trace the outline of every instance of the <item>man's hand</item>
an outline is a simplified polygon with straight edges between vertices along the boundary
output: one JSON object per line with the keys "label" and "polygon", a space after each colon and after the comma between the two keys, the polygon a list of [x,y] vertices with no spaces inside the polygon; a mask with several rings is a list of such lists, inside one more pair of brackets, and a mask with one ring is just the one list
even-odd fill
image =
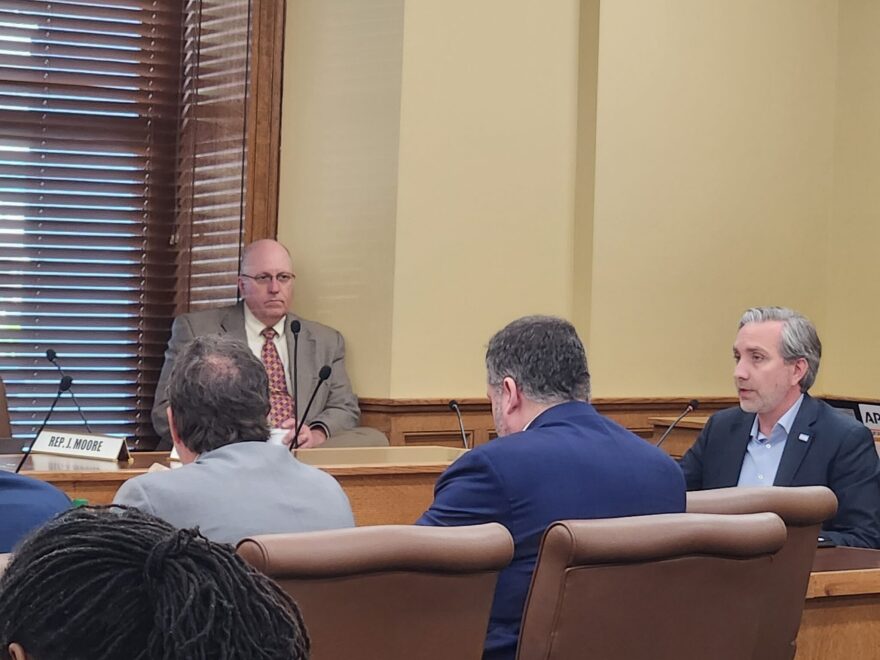
{"label": "man's hand", "polygon": [[314,448],[320,446],[326,441],[327,437],[323,429],[319,426],[311,428],[305,423],[300,430],[300,433],[298,437],[299,444],[299,448]]}
{"label": "man's hand", "polygon": [[[312,448],[320,446],[325,442],[327,437],[323,429],[319,426],[313,429],[306,424],[303,424],[298,437],[298,448]],[[284,444],[289,446],[293,438],[293,433],[296,426],[296,421],[293,417],[281,423],[281,428],[290,430],[283,440]]]}

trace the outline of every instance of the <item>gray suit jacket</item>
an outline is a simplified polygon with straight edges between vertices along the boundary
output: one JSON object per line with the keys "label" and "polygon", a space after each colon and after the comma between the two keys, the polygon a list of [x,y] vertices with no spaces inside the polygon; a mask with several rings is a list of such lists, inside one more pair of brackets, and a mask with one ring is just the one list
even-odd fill
{"label": "gray suit jacket", "polygon": [[[357,399],[354,394],[344,364],[345,347],[343,338],[338,331],[318,323],[301,318],[289,313],[286,320],[287,328],[286,333],[291,375],[293,371],[294,347],[293,333],[289,329],[291,320],[298,319],[301,324],[296,374],[298,404],[303,412],[318,381],[318,373],[323,365],[329,365],[332,370],[329,380],[319,389],[306,420],[307,424],[324,426],[329,436],[356,427],[361,417]],[[169,377],[177,356],[184,346],[196,337],[214,334],[227,334],[246,343],[243,302],[231,306],[183,314],[175,319],[156,391],[155,401],[152,410],[152,420],[154,428],[161,439],[158,449],[170,449],[171,443],[166,414],[168,402],[165,392]]]}
{"label": "gray suit jacket", "polygon": [[234,544],[245,537],[258,534],[311,531],[355,526],[348,499],[338,482],[330,475],[314,467],[301,463],[284,447],[263,442],[243,442],[225,446],[201,455],[195,462],[170,470],[149,473],[127,480],[115,495],[114,503],[132,506],[159,517],[180,528],[198,527],[205,536],[214,541]]}

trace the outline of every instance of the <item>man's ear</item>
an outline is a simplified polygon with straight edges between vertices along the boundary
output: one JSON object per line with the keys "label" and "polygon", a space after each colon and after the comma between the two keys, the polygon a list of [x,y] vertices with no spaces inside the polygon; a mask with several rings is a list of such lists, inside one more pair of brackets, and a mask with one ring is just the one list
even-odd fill
{"label": "man's ear", "polygon": [[166,415],[169,425],[169,429],[172,440],[174,444],[178,449],[178,454],[180,451],[180,447],[184,445],[175,425],[173,413],[172,409],[169,405],[166,409]]}
{"label": "man's ear", "polygon": [[505,413],[509,414],[518,410],[523,405],[522,393],[513,378],[509,377],[505,377],[501,384],[502,398],[503,408]]}
{"label": "man's ear", "polygon": [[23,648],[20,644],[14,642],[9,645],[8,649],[8,653],[11,659],[12,660],[27,660],[27,656],[28,657]]}
{"label": "man's ear", "polygon": [[793,379],[798,384],[802,381],[806,374],[808,370],[808,364],[805,358],[802,357],[795,360],[794,364]]}

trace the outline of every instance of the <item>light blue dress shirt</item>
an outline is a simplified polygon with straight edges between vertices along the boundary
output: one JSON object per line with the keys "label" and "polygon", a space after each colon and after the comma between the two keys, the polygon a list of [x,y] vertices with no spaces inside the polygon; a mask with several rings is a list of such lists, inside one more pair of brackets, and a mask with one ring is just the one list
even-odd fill
{"label": "light blue dress shirt", "polygon": [[772,486],[780,463],[787,439],[804,398],[802,394],[791,407],[782,416],[773,427],[769,437],[760,432],[758,418],[756,414],[750,433],[750,437],[737,485],[741,487],[751,487]]}

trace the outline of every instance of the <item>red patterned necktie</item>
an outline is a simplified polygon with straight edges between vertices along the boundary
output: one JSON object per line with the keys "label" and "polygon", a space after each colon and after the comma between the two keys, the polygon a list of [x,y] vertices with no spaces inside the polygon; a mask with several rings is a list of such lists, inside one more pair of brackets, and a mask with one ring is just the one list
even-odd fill
{"label": "red patterned necktie", "polygon": [[265,367],[268,376],[271,407],[269,417],[270,427],[279,428],[282,422],[293,417],[295,413],[293,401],[287,389],[284,367],[273,340],[277,334],[273,328],[267,327],[260,333],[265,339],[261,353],[261,359]]}

